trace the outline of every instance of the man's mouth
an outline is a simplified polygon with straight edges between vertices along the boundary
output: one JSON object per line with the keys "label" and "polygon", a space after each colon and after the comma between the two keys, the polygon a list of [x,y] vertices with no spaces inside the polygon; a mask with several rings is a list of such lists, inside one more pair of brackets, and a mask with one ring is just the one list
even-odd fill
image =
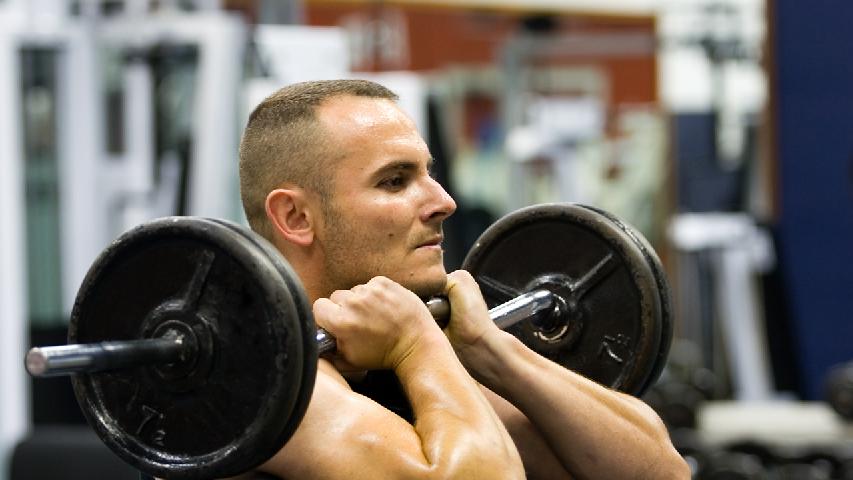
{"label": "man's mouth", "polygon": [[440,248],[443,240],[443,235],[437,235],[432,237],[418,244],[416,248],[428,247],[436,247]]}

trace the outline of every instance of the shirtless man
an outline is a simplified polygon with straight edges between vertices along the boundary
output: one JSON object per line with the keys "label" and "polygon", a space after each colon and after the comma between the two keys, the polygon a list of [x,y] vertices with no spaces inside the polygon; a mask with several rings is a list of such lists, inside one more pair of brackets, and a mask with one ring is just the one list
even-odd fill
{"label": "shirtless man", "polygon": [[[285,479],[569,479],[687,479],[690,469],[674,449],[661,419],[640,400],[597,384],[542,357],[493,324],[477,284],[466,271],[446,273],[442,259],[442,222],[455,211],[455,202],[430,175],[431,154],[412,121],[396,105],[396,94],[375,83],[357,80],[298,83],[277,91],[254,110],[243,136],[240,153],[241,194],[251,227],[272,242],[298,273],[312,302],[316,323],[337,338],[337,355],[320,359],[316,385],[306,415],[288,443],[258,470]],[[390,370],[402,387],[413,417],[412,422],[367,395],[354,392],[364,371]],[[453,308],[450,323],[444,331],[437,326],[421,299],[438,294],[446,294]]]}

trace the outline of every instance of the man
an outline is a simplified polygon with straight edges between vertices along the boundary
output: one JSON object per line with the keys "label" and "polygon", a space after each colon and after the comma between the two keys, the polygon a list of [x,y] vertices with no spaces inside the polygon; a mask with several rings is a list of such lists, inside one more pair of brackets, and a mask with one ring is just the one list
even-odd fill
{"label": "man", "polygon": [[[320,360],[316,385],[307,413],[292,439],[259,470],[284,478],[361,479],[428,478],[494,479],[517,478],[689,478],[689,469],[673,447],[659,418],[642,401],[603,387],[541,357],[492,323],[475,281],[463,270],[446,275],[442,260],[442,222],[455,211],[455,203],[430,175],[431,155],[411,120],[397,107],[394,93],[367,81],[345,80],[302,83],[284,88],[263,101],[251,115],[241,144],[240,167],[243,204],[251,226],[279,249],[299,275],[312,302],[316,322],[337,338],[338,354]],[[365,395],[356,393],[363,371],[391,370],[398,379],[413,414],[413,424]],[[442,332],[420,299],[443,293],[450,299],[452,314],[448,327]]]}

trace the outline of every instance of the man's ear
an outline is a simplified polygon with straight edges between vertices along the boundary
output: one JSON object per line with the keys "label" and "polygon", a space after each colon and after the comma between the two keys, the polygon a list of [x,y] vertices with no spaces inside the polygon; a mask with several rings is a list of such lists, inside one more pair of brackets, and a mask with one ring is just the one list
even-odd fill
{"label": "man's ear", "polygon": [[304,190],[298,188],[290,189],[280,188],[272,191],[267,195],[265,205],[266,213],[273,227],[279,235],[289,242],[302,246],[308,246],[314,241],[314,224],[313,211],[310,206]]}

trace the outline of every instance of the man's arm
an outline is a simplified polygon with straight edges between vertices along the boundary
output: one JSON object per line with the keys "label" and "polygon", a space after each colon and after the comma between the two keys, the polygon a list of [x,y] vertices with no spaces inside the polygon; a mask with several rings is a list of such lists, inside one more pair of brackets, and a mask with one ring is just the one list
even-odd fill
{"label": "man's arm", "polygon": [[498,329],[488,317],[486,306],[473,279],[467,272],[455,272],[448,277],[448,289],[453,315],[447,333],[462,362],[477,380],[511,404],[507,405],[494,398],[493,402],[514,438],[525,435],[529,441],[546,443],[549,448],[526,448],[517,440],[525,464],[533,477],[537,468],[554,467],[552,455],[565,470],[576,478],[684,479],[690,477],[689,468],[672,446],[667,430],[657,415],[640,400],[604,387],[561,366],[532,351],[513,336]]}
{"label": "man's arm", "polygon": [[260,469],[284,478],[365,479],[427,478],[494,479],[525,477],[520,458],[509,435],[476,383],[464,369],[446,338],[436,325],[420,298],[389,280],[380,278],[347,292],[337,292],[327,300],[318,300],[314,309],[317,322],[337,338],[339,355],[352,366],[364,369],[390,368],[395,371],[411,402],[416,421],[413,426],[366,397],[354,393],[331,364],[322,359],[314,392],[307,413],[295,434],[283,449]]}

